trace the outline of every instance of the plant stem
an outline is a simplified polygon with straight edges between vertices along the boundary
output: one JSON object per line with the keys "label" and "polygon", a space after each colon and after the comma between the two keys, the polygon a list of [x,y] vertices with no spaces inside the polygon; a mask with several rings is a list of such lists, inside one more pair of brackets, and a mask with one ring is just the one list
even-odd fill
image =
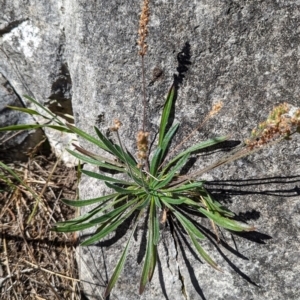
{"label": "plant stem", "polygon": [[122,144],[121,141],[118,131],[115,131],[117,136],[118,141],[121,149],[123,153],[122,153],[124,157],[124,160],[128,169],[129,172],[132,179],[135,180],[135,177],[134,177],[130,166],[127,161],[125,157],[125,152]]}
{"label": "plant stem", "polygon": [[142,60],[142,84],[143,92],[142,90],[143,94],[143,122],[142,124],[143,128],[142,126],[144,133],[145,131],[145,129],[146,125],[145,127],[146,117],[146,95],[145,78],[145,72],[144,59],[144,55],[141,56]]}

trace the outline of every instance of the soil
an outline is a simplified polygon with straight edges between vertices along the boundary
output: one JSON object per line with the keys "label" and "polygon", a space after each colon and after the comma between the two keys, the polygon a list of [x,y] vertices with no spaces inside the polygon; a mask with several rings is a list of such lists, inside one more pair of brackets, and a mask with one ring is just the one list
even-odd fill
{"label": "soil", "polygon": [[76,168],[67,168],[52,155],[34,154],[32,153],[26,162],[14,163],[9,165],[10,169],[18,175],[22,182],[18,181],[11,173],[0,167],[0,290],[0,299],[12,299],[16,300],[23,299],[80,299],[80,284],[78,278],[78,270],[76,262],[76,253],[77,237],[76,233],[64,234],[51,231],[51,229],[56,222],[74,218],[77,213],[75,209],[64,204],[61,199],[75,199],[77,195],[78,174]]}

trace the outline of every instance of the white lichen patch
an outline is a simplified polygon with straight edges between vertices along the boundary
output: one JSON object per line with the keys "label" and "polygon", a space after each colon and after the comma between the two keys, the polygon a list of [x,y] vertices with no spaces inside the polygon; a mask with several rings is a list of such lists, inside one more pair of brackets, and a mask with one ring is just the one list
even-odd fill
{"label": "white lichen patch", "polygon": [[9,43],[16,51],[23,53],[25,57],[32,57],[33,53],[35,52],[42,40],[40,36],[40,31],[38,27],[33,26],[31,22],[29,21],[25,21],[15,28],[8,33],[3,35],[2,41],[5,42]]}

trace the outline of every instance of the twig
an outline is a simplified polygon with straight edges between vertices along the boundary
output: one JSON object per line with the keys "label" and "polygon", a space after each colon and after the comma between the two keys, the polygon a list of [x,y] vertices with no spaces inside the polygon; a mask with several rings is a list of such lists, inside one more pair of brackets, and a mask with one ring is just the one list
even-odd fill
{"label": "twig", "polygon": [[[0,289],[2,285],[6,280],[15,276],[17,276],[17,274],[14,274],[10,273],[12,274],[5,276],[7,277],[0,278]],[[35,269],[29,268],[28,269],[24,269],[20,271],[18,272],[22,274],[28,273],[34,270]]]}
{"label": "twig", "polygon": [[39,266],[36,264],[30,262],[24,259],[23,261],[36,269],[41,270],[45,272],[49,273],[53,275],[57,275],[56,276],[70,280],[77,281],[75,282],[80,282],[80,280],[78,279],[73,278],[56,272],[51,271]]}
{"label": "twig", "polygon": [[60,162],[60,158],[58,158],[53,167],[48,177],[47,178],[46,182],[43,187],[41,192],[40,193],[38,198],[37,198],[31,214],[30,215],[27,222],[29,224],[31,221],[36,212],[38,205],[48,185],[48,182],[50,182],[50,180],[57,167],[59,162]]}
{"label": "twig", "polygon": [[[5,257],[5,261],[7,269],[9,279],[11,283],[11,287],[15,286],[14,285],[14,283],[12,281],[12,276],[13,276],[10,269],[8,255],[7,249],[7,245],[5,236],[3,236],[3,246]],[[17,295],[15,290],[13,287],[13,291],[15,295],[16,299],[17,299]]]}
{"label": "twig", "polygon": [[[36,259],[35,259],[34,255],[31,250],[26,239],[22,230],[20,232],[22,236],[24,243],[25,243],[28,250],[28,252],[31,257],[32,261],[34,261],[40,270],[41,268],[38,264]],[[60,300],[60,298],[59,296],[52,285],[51,284],[48,278],[46,277],[44,272],[41,272],[41,273],[45,280],[48,284],[49,287],[53,293],[55,297],[59,300]],[[18,221],[19,225],[20,229],[21,229],[20,221],[19,219]]]}

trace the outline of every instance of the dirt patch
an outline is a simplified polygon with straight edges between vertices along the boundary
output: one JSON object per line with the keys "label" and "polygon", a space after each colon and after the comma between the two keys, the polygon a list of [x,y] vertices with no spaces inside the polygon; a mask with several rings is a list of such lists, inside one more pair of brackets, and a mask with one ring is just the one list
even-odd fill
{"label": "dirt patch", "polygon": [[15,163],[10,166],[22,181],[21,183],[6,170],[0,168],[0,247],[1,251],[0,258],[0,299],[80,299],[80,287],[78,277],[78,270],[75,257],[76,253],[77,235],[57,233],[50,231],[51,227],[57,222],[73,218],[77,213],[75,209],[65,205],[60,201],[62,198],[75,199],[77,194],[77,170],[73,168],[67,168],[52,155],[48,157],[41,155],[29,159],[26,163]]}

